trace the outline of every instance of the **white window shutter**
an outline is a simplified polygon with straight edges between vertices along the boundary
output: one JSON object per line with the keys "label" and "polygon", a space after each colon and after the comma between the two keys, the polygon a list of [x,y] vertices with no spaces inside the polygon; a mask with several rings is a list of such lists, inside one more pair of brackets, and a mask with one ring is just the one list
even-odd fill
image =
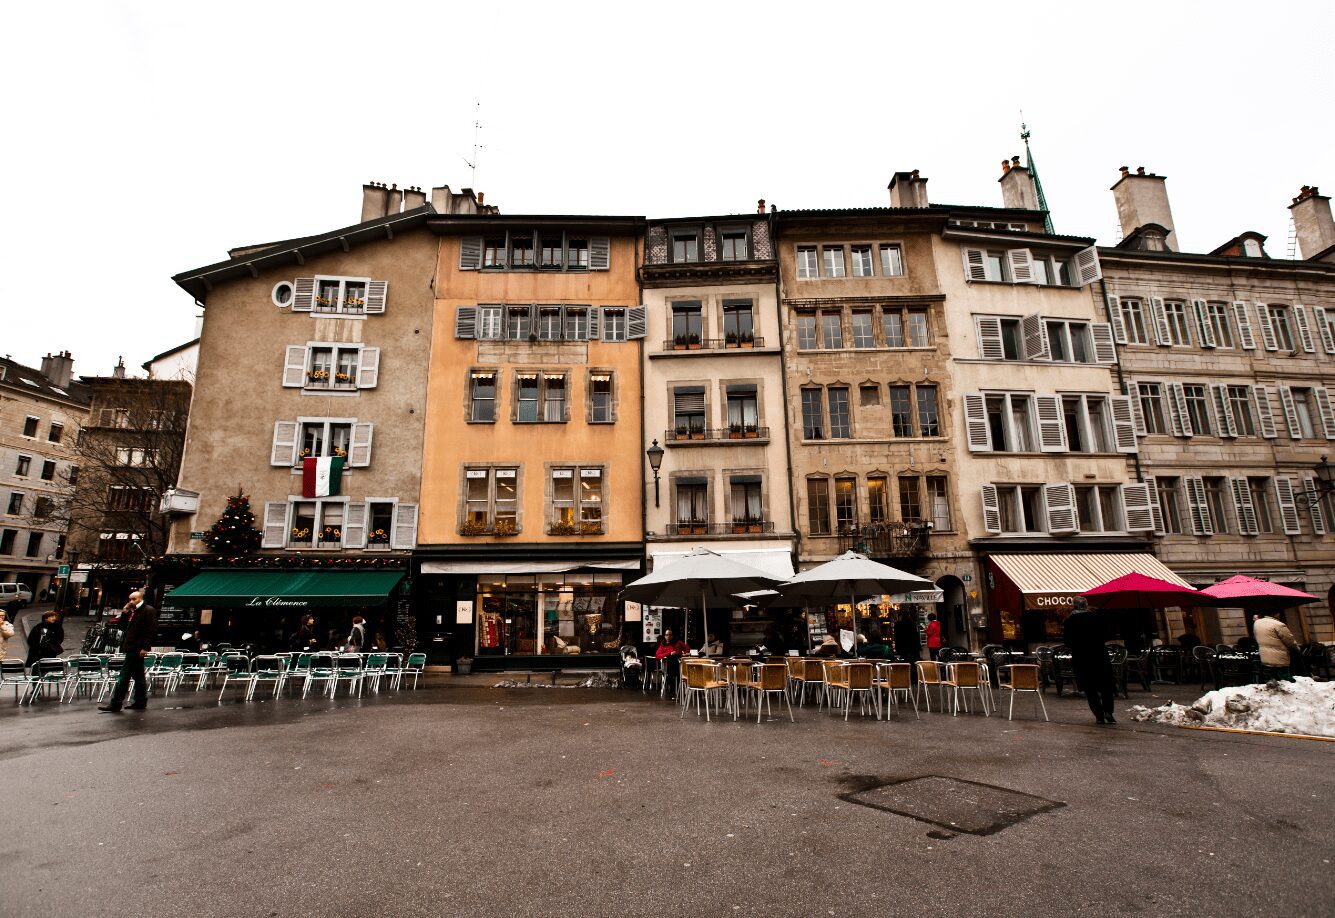
{"label": "white window shutter", "polygon": [[460,240],[460,255],[459,270],[480,270],[482,266],[483,244],[482,236],[464,237]]}
{"label": "white window shutter", "polygon": [[1328,389],[1316,387],[1313,390],[1321,421],[1324,435],[1328,440],[1335,439],[1335,413],[1332,413],[1332,404]]}
{"label": "white window shutter", "polygon": [[1114,333],[1109,323],[1094,322],[1089,325],[1094,350],[1095,362],[1101,365],[1112,365],[1116,363],[1116,350],[1114,342]]}
{"label": "white window shutter", "polygon": [[991,534],[997,534],[1001,532],[1001,519],[998,492],[996,486],[984,483],[981,487],[981,498],[985,531]]}
{"label": "white window shutter", "polygon": [[1227,387],[1222,384],[1210,384],[1210,389],[1217,422],[1217,434],[1221,437],[1238,437],[1237,428],[1231,404],[1228,398]]}
{"label": "white window shutter", "polygon": [[380,347],[363,347],[360,352],[357,380],[357,386],[361,389],[375,388],[378,383],[378,378],[380,358]]}
{"label": "white window shutter", "polygon": [[1127,483],[1121,487],[1125,518],[1125,532],[1140,532],[1153,531],[1155,527],[1152,499],[1148,483]]}
{"label": "white window shutter", "polygon": [[366,546],[366,536],[367,504],[360,502],[350,502],[346,507],[343,529],[343,548],[360,549]]}
{"label": "white window shutter", "polygon": [[1232,305],[1236,324],[1238,328],[1239,343],[1242,348],[1253,351],[1256,347],[1247,303],[1243,301],[1234,301]]}
{"label": "white window shutter", "polygon": [[1127,395],[1130,401],[1135,432],[1139,436],[1147,436],[1147,430],[1143,410],[1141,403],[1138,384],[1133,380],[1128,380],[1126,384],[1127,388]]}
{"label": "white window shutter", "polygon": [[1029,249],[1010,249],[1007,253],[1010,266],[1012,282],[1018,284],[1031,284],[1036,282],[1033,266],[1032,254]]}
{"label": "white window shutter", "polygon": [[1040,450],[1044,452],[1067,452],[1068,447],[1060,397],[1053,395],[1036,395],[1034,399],[1035,403],[1035,414],[1038,426]]}
{"label": "white window shutter", "polygon": [[299,429],[297,422],[281,420],[275,422],[271,454],[271,465],[290,467],[295,464],[296,444]]}
{"label": "white window shutter", "polygon": [[1153,532],[1157,535],[1165,535],[1165,530],[1163,516],[1156,479],[1149,476],[1144,483],[1149,496],[1153,521]]}
{"label": "white window shutter", "polygon": [[1172,346],[1172,341],[1163,298],[1151,297],[1149,300],[1150,310],[1156,341],[1159,346]]}
{"label": "white window shutter", "polygon": [[1277,477],[1273,479],[1280,512],[1280,516],[1283,530],[1288,535],[1301,535],[1301,530],[1292,481],[1289,477]]}
{"label": "white window shutter", "polygon": [[627,310],[626,333],[627,340],[644,339],[647,334],[647,307],[641,305],[632,306]]}
{"label": "white window shutter", "polygon": [[288,504],[284,501],[269,501],[265,502],[261,548],[282,548],[286,545],[287,525],[287,514]]}
{"label": "white window shutter", "polygon": [[982,249],[962,248],[962,254],[965,277],[970,281],[987,281],[986,254]]}
{"label": "white window shutter", "polygon": [[1050,360],[1050,351],[1045,322],[1040,314],[1032,314],[1023,318],[1021,324],[1024,340],[1025,357],[1030,360]]}
{"label": "white window shutter", "polygon": [[975,320],[978,343],[979,358],[986,359],[999,360],[1004,359],[1005,355],[1002,339],[1000,318],[995,316],[976,316]]}
{"label": "white window shutter", "polygon": [[1312,312],[1322,344],[1323,349],[1327,355],[1335,355],[1335,334],[1333,334],[1326,310],[1319,306],[1313,306]]}
{"label": "white window shutter", "polygon": [[286,346],[282,387],[304,388],[306,381],[307,346],[303,345],[290,345]]}
{"label": "white window shutter", "polygon": [[978,393],[967,393],[962,396],[965,418],[967,440],[970,452],[987,452],[991,450],[984,397]]}
{"label": "white window shutter", "polygon": [[1127,337],[1124,321],[1120,307],[1120,297],[1109,295],[1107,299],[1107,309],[1115,341],[1119,344],[1127,344]]}
{"label": "white window shutter", "polygon": [[1291,438],[1297,440],[1302,438],[1302,432],[1295,406],[1291,388],[1282,384],[1278,389],[1282,406]]}
{"label": "white window shutter", "polygon": [[590,270],[607,271],[610,267],[610,238],[605,236],[600,237],[594,236],[589,241],[589,264]]}
{"label": "white window shutter", "polygon": [[384,314],[386,306],[388,281],[373,281],[369,282],[365,307],[365,314]]}
{"label": "white window shutter", "polygon": [[415,548],[417,532],[418,504],[411,504],[400,503],[396,505],[392,538],[392,549],[410,550]]}
{"label": "white window shutter", "polygon": [[1116,451],[1123,453],[1138,453],[1134,415],[1132,408],[1132,400],[1126,396],[1110,396],[1109,400],[1115,436]]}
{"label": "white window shutter", "polygon": [[315,278],[296,278],[294,282],[294,293],[291,307],[292,311],[312,311],[314,299],[315,285]]}
{"label": "white window shutter", "polygon": [[1182,383],[1170,383],[1163,384],[1169,411],[1170,424],[1173,435],[1181,437],[1192,437],[1194,433],[1186,403]]}
{"label": "white window shutter", "polygon": [[1259,531],[1256,512],[1247,479],[1240,477],[1230,477],[1228,481],[1231,492],[1240,534],[1245,535],[1257,535]]}
{"label": "white window shutter", "polygon": [[1214,348],[1217,344],[1214,328],[1210,318],[1206,302],[1200,299],[1194,299],[1191,304],[1200,332],[1200,343],[1202,348]]}
{"label": "white window shutter", "polygon": [[1081,287],[1089,285],[1103,277],[1096,247],[1091,246],[1076,253],[1072,260],[1076,284]]}
{"label": "white window shutter", "polygon": [[1326,530],[1322,510],[1322,501],[1316,481],[1309,477],[1304,480],[1304,487],[1306,495],[1306,503],[1309,509],[1311,526],[1315,535],[1326,535]]}
{"label": "white window shutter", "polygon": [[1195,535],[1204,536],[1211,536],[1214,532],[1209,512],[1205,486],[1202,477],[1184,477],[1185,488],[1192,531]]}
{"label": "white window shutter", "polygon": [[1266,304],[1256,303],[1257,316],[1260,327],[1264,349],[1272,352],[1278,350],[1278,344],[1271,318],[1269,308]]}
{"label": "white window shutter", "polygon": [[455,329],[455,338],[460,339],[475,339],[477,335],[477,326],[478,306],[458,306],[456,310]]}
{"label": "white window shutter", "polygon": [[1270,395],[1265,386],[1255,384],[1252,388],[1261,434],[1263,438],[1273,439],[1277,437],[1277,432]]}
{"label": "white window shutter", "polygon": [[373,424],[369,422],[357,422],[352,425],[351,438],[348,461],[348,466],[353,468],[370,466],[371,461],[373,430]]}
{"label": "white window shutter", "polygon": [[1302,305],[1294,304],[1293,309],[1300,345],[1306,353],[1315,353],[1314,341],[1308,319],[1307,308]]}
{"label": "white window shutter", "polygon": [[590,306],[588,311],[587,334],[586,336],[588,340],[595,341],[600,340],[600,311],[598,306]]}
{"label": "white window shutter", "polygon": [[1058,535],[1079,533],[1079,529],[1075,501],[1074,487],[1068,483],[1044,484],[1043,490],[1047,514],[1049,534]]}

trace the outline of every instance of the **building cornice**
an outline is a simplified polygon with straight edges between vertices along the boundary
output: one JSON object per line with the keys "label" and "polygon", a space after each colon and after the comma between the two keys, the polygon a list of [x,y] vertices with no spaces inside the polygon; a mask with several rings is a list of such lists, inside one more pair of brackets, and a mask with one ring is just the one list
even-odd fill
{"label": "building cornice", "polygon": [[646,264],[640,268],[640,279],[643,286],[652,288],[716,284],[735,284],[773,282],[777,276],[777,263],[772,260],[754,260],[745,262],[709,262]]}

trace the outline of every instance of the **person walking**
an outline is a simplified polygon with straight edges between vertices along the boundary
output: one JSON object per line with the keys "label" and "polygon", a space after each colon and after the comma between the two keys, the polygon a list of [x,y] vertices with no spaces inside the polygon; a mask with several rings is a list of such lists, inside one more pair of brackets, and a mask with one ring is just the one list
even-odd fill
{"label": "person walking", "polygon": [[352,626],[344,648],[345,652],[352,653],[361,653],[366,643],[366,631],[363,616],[355,615],[352,620]]}
{"label": "person walking", "polygon": [[913,613],[906,611],[900,611],[894,626],[894,642],[896,654],[904,660],[912,664],[921,659],[921,639],[918,624]]}
{"label": "person walking", "polygon": [[99,711],[106,713],[117,713],[121,711],[132,681],[135,689],[128,708],[132,710],[144,710],[147,706],[148,688],[144,664],[144,660],[156,636],[158,616],[158,610],[145,602],[142,591],[135,591],[130,594],[128,606],[121,618],[124,630],[121,650],[124,655],[124,662],[108,703],[99,707]]}
{"label": "person walking", "polygon": [[1259,650],[1262,669],[1267,681],[1274,680],[1292,681],[1290,650],[1298,650],[1298,645],[1288,626],[1279,619],[1280,612],[1269,612],[1259,617],[1254,621],[1253,632]]}
{"label": "person walking", "polygon": [[298,652],[309,653],[314,651],[319,647],[315,627],[315,617],[311,614],[305,614],[302,618],[300,626],[293,637],[291,650]]}
{"label": "person walking", "polygon": [[8,613],[4,610],[0,610],[0,660],[6,659],[7,653],[8,641],[15,636],[15,631],[14,627],[8,620]]}
{"label": "person walking", "polygon": [[941,625],[935,613],[929,613],[927,617],[928,622],[926,628],[927,647],[930,659],[934,661],[938,659],[942,644]]}
{"label": "person walking", "polygon": [[1064,641],[1071,650],[1074,673],[1078,685],[1085,694],[1090,708],[1099,724],[1114,724],[1115,680],[1110,658],[1106,645],[1107,635],[1102,621],[1088,606],[1087,600],[1080,595],[1074,598],[1073,610],[1064,625]]}
{"label": "person walking", "polygon": [[59,623],[59,614],[53,609],[42,614],[39,623],[32,628],[27,636],[28,652],[25,664],[29,668],[40,659],[58,657],[63,649],[63,628]]}

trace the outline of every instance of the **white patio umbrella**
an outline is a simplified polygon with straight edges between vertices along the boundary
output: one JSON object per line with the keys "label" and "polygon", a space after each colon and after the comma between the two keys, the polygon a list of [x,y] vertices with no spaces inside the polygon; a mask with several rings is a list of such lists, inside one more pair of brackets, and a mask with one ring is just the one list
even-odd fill
{"label": "white patio umbrella", "polygon": [[[663,565],[644,577],[625,586],[621,592],[622,598],[649,604],[687,604],[699,598],[707,630],[707,611],[709,598],[726,599],[729,606],[737,604],[732,595],[740,592],[772,588],[781,579],[751,566],[731,560],[713,551],[697,548],[680,559]],[[683,641],[687,637],[683,628]]]}
{"label": "white patio umbrella", "polygon": [[853,652],[858,652],[857,598],[935,588],[934,584],[926,579],[871,560],[860,553],[849,551],[826,563],[798,574],[790,580],[774,588],[785,597],[821,600],[850,601],[853,622]]}

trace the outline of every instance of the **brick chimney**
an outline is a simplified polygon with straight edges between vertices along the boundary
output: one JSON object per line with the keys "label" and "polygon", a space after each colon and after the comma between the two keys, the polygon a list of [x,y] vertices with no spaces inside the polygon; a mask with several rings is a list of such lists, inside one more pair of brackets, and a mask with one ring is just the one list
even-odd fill
{"label": "brick chimney", "polygon": [[1289,207],[1294,223],[1299,250],[1303,259],[1311,259],[1335,245],[1335,224],[1332,220],[1331,198],[1320,194],[1317,186],[1303,186]]}
{"label": "brick chimney", "polygon": [[367,222],[385,217],[389,209],[389,192],[383,183],[371,182],[363,185],[363,199],[360,222]]}
{"label": "brick chimney", "polygon": [[47,354],[43,359],[41,366],[41,373],[47,377],[53,386],[64,387],[69,385],[72,379],[73,360],[70,351],[60,351],[55,355]]}
{"label": "brick chimney", "polygon": [[1012,209],[1039,210],[1037,191],[1031,175],[1027,167],[1020,164],[1020,156],[1015,156],[1008,160],[1002,160],[1003,173],[999,180],[1001,186],[1003,206]]}
{"label": "brick chimney", "polygon": [[1128,167],[1122,166],[1120,179],[1111,188],[1113,193],[1123,236],[1128,236],[1138,229],[1148,224],[1158,224],[1168,231],[1164,244],[1169,251],[1179,251],[1174,225],[1166,189],[1166,177],[1148,173],[1140,166],[1133,174]]}
{"label": "brick chimney", "polygon": [[888,187],[892,207],[919,208],[927,208],[929,205],[926,187],[928,179],[919,176],[919,171],[915,169],[911,172],[895,172]]}

